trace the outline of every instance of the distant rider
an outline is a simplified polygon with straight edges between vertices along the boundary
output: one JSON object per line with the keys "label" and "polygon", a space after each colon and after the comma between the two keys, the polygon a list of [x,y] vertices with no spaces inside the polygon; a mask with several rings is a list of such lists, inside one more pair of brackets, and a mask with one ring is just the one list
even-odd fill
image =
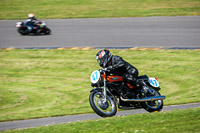
{"label": "distant rider", "polygon": [[28,19],[24,22],[26,23],[24,23],[26,27],[27,25],[27,30],[29,33],[34,29],[32,28],[37,28],[37,33],[41,32],[40,31],[39,26],[37,26],[37,21],[38,23],[39,19],[35,18],[35,15],[31,13],[32,14],[28,14]]}
{"label": "distant rider", "polygon": [[101,50],[96,54],[96,58],[99,65],[110,72],[112,74],[120,76],[123,76],[123,79],[127,82],[133,84],[137,86],[142,87],[143,91],[146,93],[147,93],[149,89],[145,82],[141,81],[138,80],[138,76],[139,72],[138,72],[137,68],[136,68],[124,60],[123,61],[122,57],[115,55],[111,55],[110,51],[106,49],[102,50]]}

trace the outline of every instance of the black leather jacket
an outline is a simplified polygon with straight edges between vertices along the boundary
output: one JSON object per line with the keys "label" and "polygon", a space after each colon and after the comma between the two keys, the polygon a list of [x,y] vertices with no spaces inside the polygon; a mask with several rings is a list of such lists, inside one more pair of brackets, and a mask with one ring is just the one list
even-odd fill
{"label": "black leather jacket", "polygon": [[127,62],[123,60],[120,56],[117,56],[113,55],[111,59],[111,62],[108,63],[108,67],[107,68],[111,71],[109,72],[115,75],[122,76],[124,76],[124,74],[128,74],[133,75],[136,79],[138,76],[138,72],[137,68],[136,68]]}

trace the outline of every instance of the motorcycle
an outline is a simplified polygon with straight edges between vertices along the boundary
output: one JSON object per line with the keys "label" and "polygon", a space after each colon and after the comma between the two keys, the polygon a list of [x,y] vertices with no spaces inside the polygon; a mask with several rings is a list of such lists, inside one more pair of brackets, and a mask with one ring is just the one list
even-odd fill
{"label": "motorcycle", "polygon": [[163,107],[163,101],[166,97],[165,96],[160,94],[159,91],[161,89],[158,82],[157,78],[152,78],[145,75],[140,76],[139,75],[138,80],[145,83],[149,88],[147,93],[140,87],[130,84],[132,83],[125,82],[121,76],[111,75],[109,73],[106,69],[99,69],[101,70],[96,70],[92,73],[90,78],[91,82],[91,87],[94,87],[93,88],[90,92],[89,98],[89,102],[91,107],[94,111],[97,114],[102,117],[109,117],[114,116],[117,112],[117,104],[119,109],[133,109],[144,108],[146,111],[151,112],[161,111]]}
{"label": "motorcycle", "polygon": [[[33,28],[32,29],[30,33],[28,30],[29,29],[32,27],[28,27],[23,23],[25,22],[17,22],[16,24],[17,29],[18,27],[18,31],[21,35],[36,34],[43,34],[48,35],[52,32],[51,31],[47,26],[45,21],[37,21]],[[39,33],[38,31],[39,28]]]}

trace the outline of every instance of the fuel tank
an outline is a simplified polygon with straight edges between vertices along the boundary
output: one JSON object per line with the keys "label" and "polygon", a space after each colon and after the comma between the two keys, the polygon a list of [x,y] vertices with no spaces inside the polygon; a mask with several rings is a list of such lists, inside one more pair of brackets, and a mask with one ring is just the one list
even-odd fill
{"label": "fuel tank", "polygon": [[107,79],[107,81],[112,83],[113,82],[122,82],[123,81],[123,77],[121,76],[108,76]]}

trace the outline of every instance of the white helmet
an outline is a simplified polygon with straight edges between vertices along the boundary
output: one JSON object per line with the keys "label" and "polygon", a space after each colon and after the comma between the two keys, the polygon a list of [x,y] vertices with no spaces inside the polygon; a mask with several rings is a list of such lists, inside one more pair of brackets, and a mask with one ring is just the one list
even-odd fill
{"label": "white helmet", "polygon": [[28,18],[33,18],[34,16],[34,14],[30,13],[32,14],[28,14]]}

